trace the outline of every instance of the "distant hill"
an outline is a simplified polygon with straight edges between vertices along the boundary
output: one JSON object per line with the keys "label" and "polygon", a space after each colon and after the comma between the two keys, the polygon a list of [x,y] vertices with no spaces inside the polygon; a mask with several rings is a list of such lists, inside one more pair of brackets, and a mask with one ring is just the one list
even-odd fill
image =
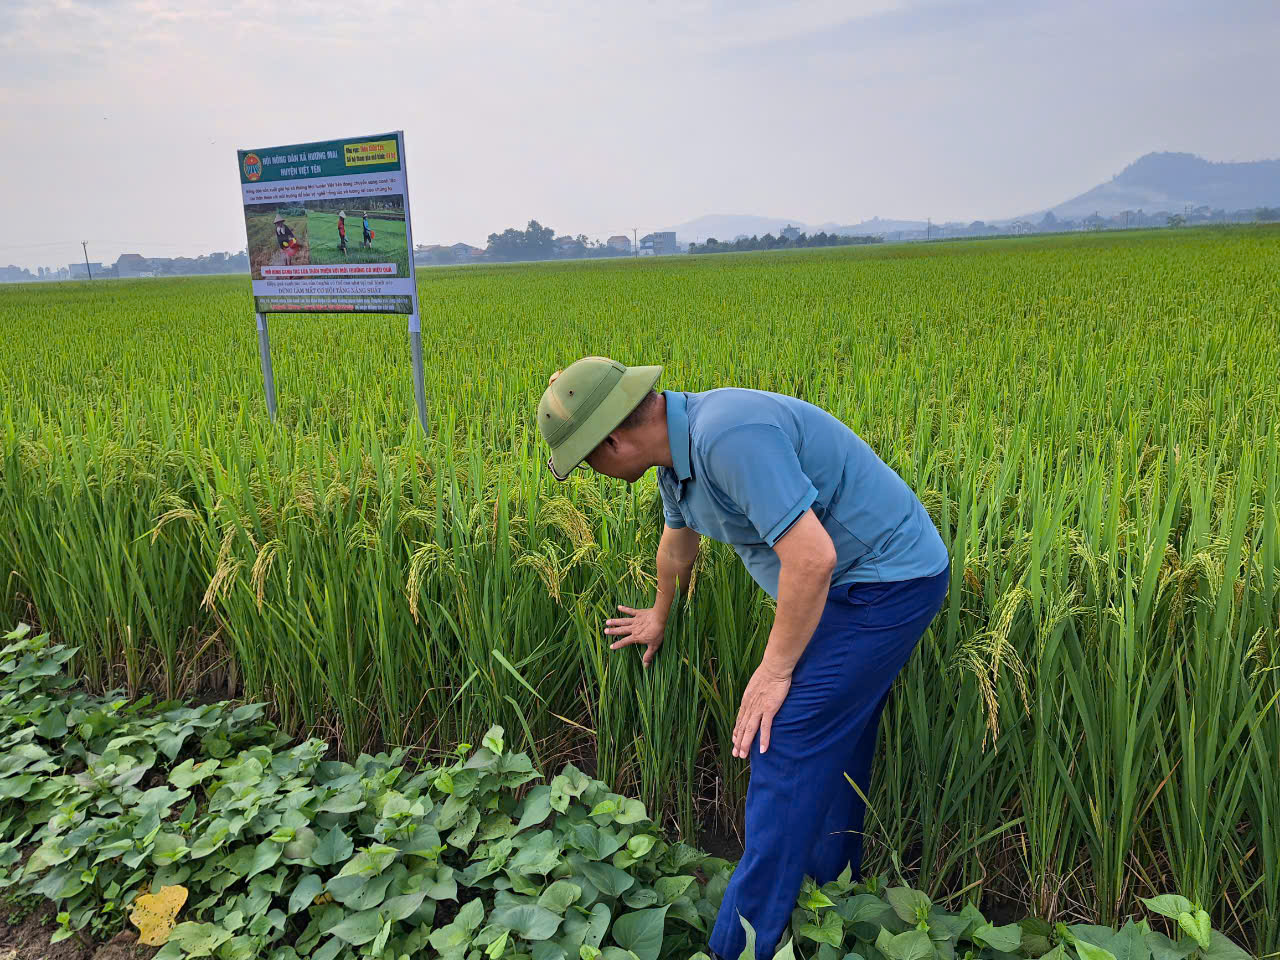
{"label": "distant hill", "polygon": [[[1096,213],[1106,218],[1129,211],[1180,213],[1189,205],[1192,209],[1205,206],[1230,212],[1280,206],[1280,159],[1245,162],[1211,162],[1190,153],[1150,153],[1135,161],[1107,182],[1049,209],[1060,220],[1078,220]],[[880,235],[894,240],[894,234],[924,233],[928,225],[923,221],[874,218],[845,226],[832,221],[809,225],[800,220],[747,215],[706,215],[666,229],[676,231],[679,242],[704,241],[711,237],[728,242],[740,234],[760,236],[770,232],[776,236],[788,223],[811,234],[821,231],[850,235]],[[1046,212],[1046,207],[1022,218],[1038,222]],[[992,226],[1008,225],[1012,220],[989,220]],[[944,226],[934,222],[934,236]],[[944,230],[941,235],[955,235]]]}
{"label": "distant hill", "polygon": [[1229,211],[1280,204],[1280,159],[1245,162],[1211,162],[1190,153],[1147,153],[1109,181],[1052,208],[1055,217],[1075,219],[1097,213],[1107,217],[1127,210],[1164,211],[1179,212],[1189,204],[1192,208],[1204,205]]}
{"label": "distant hill", "polygon": [[824,229],[828,232],[850,235],[878,235],[902,232],[925,231],[928,225],[926,221],[883,219],[877,216],[851,225],[839,225],[831,223],[825,224],[816,229]]}

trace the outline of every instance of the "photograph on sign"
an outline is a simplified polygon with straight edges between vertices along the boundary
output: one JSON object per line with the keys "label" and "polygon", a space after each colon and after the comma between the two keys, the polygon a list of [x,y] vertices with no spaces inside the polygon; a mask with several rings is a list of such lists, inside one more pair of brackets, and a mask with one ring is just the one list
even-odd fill
{"label": "photograph on sign", "polygon": [[248,250],[256,309],[262,313],[344,311],[396,313],[414,313],[416,303],[408,200],[400,135],[396,134],[269,148],[238,153]]}
{"label": "photograph on sign", "polygon": [[[304,206],[255,204],[244,207],[252,278],[371,276],[409,277],[409,257],[403,195],[313,201]],[[292,268],[315,267],[312,271]]]}

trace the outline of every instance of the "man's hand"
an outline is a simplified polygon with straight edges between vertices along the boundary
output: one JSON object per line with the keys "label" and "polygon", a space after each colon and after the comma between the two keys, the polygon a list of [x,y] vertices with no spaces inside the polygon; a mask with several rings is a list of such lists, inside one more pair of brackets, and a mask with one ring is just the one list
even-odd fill
{"label": "man's hand", "polygon": [[643,644],[646,648],[642,658],[642,664],[646,668],[650,665],[663,642],[666,623],[655,608],[635,609],[619,604],[618,610],[629,616],[606,620],[605,635],[624,637],[610,645],[610,650],[618,650],[628,645]]}
{"label": "man's hand", "polygon": [[791,672],[772,669],[763,663],[755,671],[744,692],[733,734],[734,747],[732,753],[735,758],[746,759],[749,755],[753,741],[758,731],[760,738],[760,750],[762,754],[768,750],[773,719],[783,704],[791,685]]}

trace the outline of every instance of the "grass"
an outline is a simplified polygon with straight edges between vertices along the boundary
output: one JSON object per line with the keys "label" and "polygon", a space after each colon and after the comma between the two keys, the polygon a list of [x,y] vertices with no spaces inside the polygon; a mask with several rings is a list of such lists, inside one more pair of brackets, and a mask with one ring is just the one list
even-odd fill
{"label": "grass", "polygon": [[408,247],[404,220],[370,218],[370,225],[375,235],[371,249],[362,247],[362,230],[359,210],[353,213],[349,211],[346,222],[348,252],[345,258],[338,247],[337,214],[307,211],[308,233],[312,239],[309,263],[316,264],[351,263],[384,263],[393,262],[398,265],[398,275],[408,277]]}
{"label": "grass", "polygon": [[382,742],[436,750],[498,723],[544,767],[576,757],[620,791],[637,795],[684,833],[740,817],[747,770],[728,756],[736,701],[764,644],[773,611],[727,548],[708,549],[654,670],[608,651],[599,623],[616,604],[647,601],[660,513],[652,478],[632,487],[581,474],[562,486],[548,475],[530,415],[548,373],[589,352],[666,365],[662,386],[693,391],[732,383],[800,395],[844,418],[921,494],[955,558],[949,601],[909,664],[884,715],[868,841],[872,868],[901,871],[937,899],[1012,900],[1049,919],[1116,921],[1142,897],[1174,888],[1211,906],[1219,927],[1262,950],[1280,948],[1280,794],[1278,453],[1280,341],[1279,230],[1230,229],[429,271],[420,279],[431,437],[417,433],[403,319],[292,316],[272,319],[280,422],[265,418],[248,286],[241,277],[0,288],[0,473],[0,562],[12,615],[33,616],[85,651],[75,666],[92,683],[175,694],[213,684],[272,702],[286,727],[335,733],[349,753]]}

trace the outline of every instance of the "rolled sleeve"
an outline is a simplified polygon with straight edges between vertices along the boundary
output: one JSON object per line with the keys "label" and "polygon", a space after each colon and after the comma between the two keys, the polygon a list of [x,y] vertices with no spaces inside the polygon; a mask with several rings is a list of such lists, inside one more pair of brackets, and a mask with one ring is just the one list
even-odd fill
{"label": "rolled sleeve", "polygon": [[687,526],[686,522],[673,494],[668,488],[668,482],[664,479],[660,479],[658,486],[661,499],[664,519],[666,526],[673,529],[679,529]]}
{"label": "rolled sleeve", "polygon": [[711,474],[708,479],[745,515],[764,543],[772,547],[816,501],[818,492],[802,468],[793,443],[780,427],[769,424],[743,424],[725,432],[715,442],[706,457]]}

